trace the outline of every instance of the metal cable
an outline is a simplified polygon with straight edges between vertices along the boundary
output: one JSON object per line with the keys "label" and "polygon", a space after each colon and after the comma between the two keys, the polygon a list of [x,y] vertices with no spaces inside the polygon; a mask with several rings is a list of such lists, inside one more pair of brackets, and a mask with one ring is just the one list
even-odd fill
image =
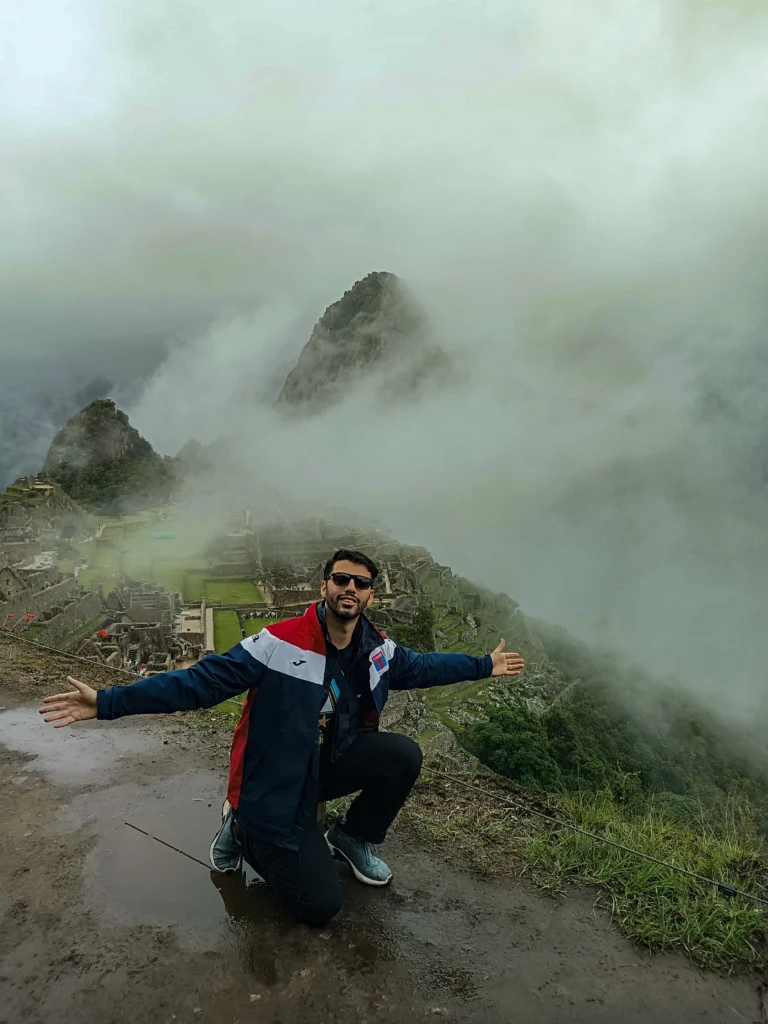
{"label": "metal cable", "polygon": [[628,853],[713,886],[724,895],[730,898],[737,895],[768,907],[768,900],[691,871],[687,869],[625,846],[617,842],[551,816],[506,797],[500,796],[456,777],[424,765],[424,769],[437,776],[442,777],[497,801],[505,803],[526,814],[534,815],[559,827],[565,828]]}
{"label": "metal cable", "polygon": [[6,630],[0,630],[0,636],[7,637],[19,642],[44,650],[49,651],[62,657],[77,660],[93,667],[100,668],[108,672],[115,672],[128,675],[135,681],[139,678],[136,673],[126,669],[109,666],[104,663],[81,657],[41,643],[28,639]]}
{"label": "metal cable", "polygon": [[130,828],[180,854],[190,860],[202,866],[210,871],[210,866],[202,861],[198,858],[148,832],[128,822],[122,823]]}

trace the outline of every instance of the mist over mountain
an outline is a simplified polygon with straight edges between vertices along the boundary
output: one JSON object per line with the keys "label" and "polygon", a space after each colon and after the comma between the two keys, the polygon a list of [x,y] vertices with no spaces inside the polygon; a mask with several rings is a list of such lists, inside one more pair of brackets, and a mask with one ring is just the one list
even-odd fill
{"label": "mist over mountain", "polygon": [[328,307],[313,329],[311,337],[300,353],[296,366],[290,371],[276,402],[296,414],[320,411],[342,398],[345,391],[353,388],[373,372],[383,373],[382,389],[384,401],[394,402],[404,397],[414,397],[427,382],[439,382],[449,377],[450,361],[443,349],[429,339],[429,322],[425,312],[404,282],[392,273],[372,272],[356,283],[337,301]]}
{"label": "mist over mountain", "polygon": [[22,475],[38,472],[53,437],[69,418],[95,398],[115,397],[121,405],[132,404],[164,357],[169,339],[152,331],[148,335],[124,333],[125,321],[119,318],[109,324],[102,322],[103,310],[92,310],[92,323],[86,317],[77,325],[68,320],[64,313],[21,317],[13,311],[20,297],[4,294],[0,306],[0,489]]}
{"label": "mist over mountain", "polygon": [[39,472],[49,443],[57,429],[92,399],[108,395],[112,388],[112,383],[98,376],[84,385],[76,385],[69,394],[52,384],[47,392],[43,383],[38,384],[41,390],[28,393],[5,393],[0,404],[0,490],[20,476]]}
{"label": "mist over mountain", "polygon": [[[233,502],[272,492],[376,517],[405,542],[421,543],[463,575],[513,595],[527,610],[687,679],[690,685],[746,706],[763,683],[768,641],[760,617],[768,596],[764,502],[768,219],[766,46],[768,13],[762,5],[627,0],[610,12],[596,0],[574,8],[563,0],[415,8],[401,0],[380,9],[339,2],[322,9],[302,1],[263,8],[237,2],[226,17],[208,0],[188,8],[76,3],[46,8],[38,29],[17,34],[0,112],[3,131],[0,279],[6,316],[1,352],[20,353],[33,377],[64,356],[115,384],[110,395],[157,452],[178,452],[192,437],[205,447],[224,436],[209,483]],[[375,267],[408,282],[457,378],[402,404],[383,367],[375,367],[310,418],[281,414],[274,404],[323,313]],[[46,445],[35,443],[26,417],[5,450],[44,453]],[[153,363],[131,339],[155,338]],[[59,396],[62,390],[49,374],[39,393]],[[2,407],[20,408],[3,384]]]}
{"label": "mist over mountain", "polygon": [[58,484],[74,499],[89,507],[104,511],[119,512],[151,503],[168,501],[174,491],[179,472],[173,460],[161,457],[130,423],[128,418],[110,399],[97,399],[69,419],[53,439],[42,467],[45,478]]}

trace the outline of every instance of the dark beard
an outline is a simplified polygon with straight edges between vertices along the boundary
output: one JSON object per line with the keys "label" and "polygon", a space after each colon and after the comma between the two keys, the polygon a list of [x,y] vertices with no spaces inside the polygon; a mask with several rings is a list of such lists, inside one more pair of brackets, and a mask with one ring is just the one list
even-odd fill
{"label": "dark beard", "polygon": [[342,621],[351,621],[359,617],[363,613],[358,600],[355,610],[349,610],[338,607],[339,598],[335,598],[335,604],[332,604],[330,599],[326,597],[326,608],[338,619]]}

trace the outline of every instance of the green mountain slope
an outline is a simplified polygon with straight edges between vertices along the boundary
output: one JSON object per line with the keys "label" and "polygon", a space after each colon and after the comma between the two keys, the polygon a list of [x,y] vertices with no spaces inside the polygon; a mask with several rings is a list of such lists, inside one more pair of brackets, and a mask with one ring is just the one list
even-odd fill
{"label": "green mountain slope", "polygon": [[60,485],[72,498],[90,508],[113,512],[157,502],[167,501],[178,479],[179,470],[174,460],[160,456],[129,422],[127,415],[116,407],[114,401],[103,399],[94,401],[72,417],[53,439],[43,466],[43,475]]}
{"label": "green mountain slope", "polygon": [[449,374],[450,362],[444,350],[430,339],[428,318],[404,282],[395,275],[387,272],[373,272],[354,284],[339,300],[329,306],[315,326],[309,340],[300,353],[296,366],[289,373],[275,405],[284,411],[305,414],[324,409],[342,397],[345,389],[359,381],[374,369],[383,373],[383,389],[390,401],[411,395],[427,381]]}

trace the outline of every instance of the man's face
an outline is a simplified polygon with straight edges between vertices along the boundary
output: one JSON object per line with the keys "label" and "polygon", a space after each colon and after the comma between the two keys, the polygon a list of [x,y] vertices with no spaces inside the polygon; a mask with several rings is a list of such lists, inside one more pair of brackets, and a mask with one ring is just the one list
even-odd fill
{"label": "man's face", "polygon": [[330,610],[340,619],[351,620],[361,616],[373,598],[372,585],[367,589],[361,589],[355,580],[356,576],[371,580],[370,570],[366,566],[344,560],[334,562],[330,574],[344,574],[351,578],[346,582],[338,582],[332,577],[321,582],[321,594]]}

